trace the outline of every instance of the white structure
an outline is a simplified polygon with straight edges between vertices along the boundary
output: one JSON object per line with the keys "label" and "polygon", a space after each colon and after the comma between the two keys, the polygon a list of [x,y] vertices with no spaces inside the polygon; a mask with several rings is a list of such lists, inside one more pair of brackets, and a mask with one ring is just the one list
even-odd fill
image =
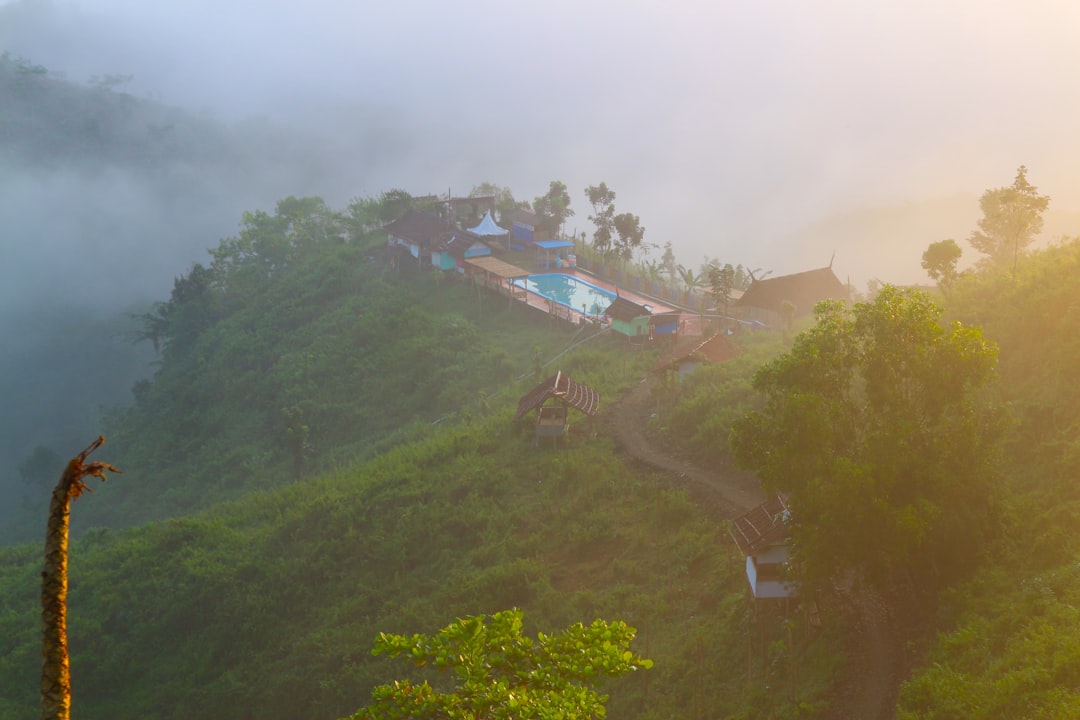
{"label": "white structure", "polygon": [[746,555],[746,572],[751,591],[755,599],[796,597],[798,593],[795,584],[787,579],[787,564],[789,559],[788,544],[790,533],[789,525],[791,514],[783,498],[778,497],[757,507],[735,520],[730,533],[742,552]]}

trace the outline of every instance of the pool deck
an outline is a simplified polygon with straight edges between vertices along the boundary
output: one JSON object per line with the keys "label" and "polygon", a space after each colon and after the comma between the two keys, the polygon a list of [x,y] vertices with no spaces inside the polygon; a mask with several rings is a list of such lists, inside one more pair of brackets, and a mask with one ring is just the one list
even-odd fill
{"label": "pool deck", "polygon": [[[541,270],[534,274],[560,273],[573,276],[610,292],[615,293],[636,303],[651,306],[653,315],[677,312],[683,314],[680,323],[684,334],[692,335],[701,334],[700,319],[697,315],[646,296],[616,285],[577,268],[561,268],[559,269]],[[596,315],[588,315],[582,312],[557,303],[552,303],[545,297],[533,291],[527,291],[523,294],[518,294],[517,299],[538,310],[567,320],[574,324],[581,324],[583,316],[588,321],[599,321]]]}

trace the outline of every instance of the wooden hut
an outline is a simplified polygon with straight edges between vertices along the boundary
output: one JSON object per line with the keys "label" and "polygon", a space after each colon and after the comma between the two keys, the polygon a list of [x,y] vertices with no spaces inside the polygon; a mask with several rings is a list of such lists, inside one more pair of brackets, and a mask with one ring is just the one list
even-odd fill
{"label": "wooden hut", "polygon": [[733,358],[742,353],[742,349],[737,346],[726,333],[720,332],[715,334],[703,341],[696,341],[679,345],[652,368],[653,372],[676,372],[680,381],[703,364],[724,362]]}
{"label": "wooden hut", "polygon": [[553,444],[557,444],[558,439],[567,437],[569,426],[568,408],[574,408],[590,417],[595,416],[598,410],[600,399],[599,393],[587,386],[575,381],[560,371],[553,376],[540,383],[522,397],[519,401],[517,412],[514,419],[518,420],[533,410],[538,410],[534,433],[535,441],[539,442],[541,438],[552,438]]}
{"label": "wooden hut", "polygon": [[430,260],[432,251],[436,248],[441,240],[452,228],[445,219],[435,214],[410,208],[403,216],[383,228],[388,236],[388,244],[405,247],[421,267]]}
{"label": "wooden hut", "polygon": [[645,339],[649,337],[650,321],[652,311],[650,307],[636,303],[622,296],[618,296],[603,314],[611,320],[611,330],[633,339]]}
{"label": "wooden hut", "polygon": [[789,301],[794,307],[794,318],[810,315],[815,305],[822,300],[848,300],[848,289],[835,275],[831,266],[794,274],[753,281],[736,303],[745,316],[758,318],[771,325],[781,324],[783,317],[783,304]]}
{"label": "wooden hut", "polygon": [[753,597],[757,599],[797,597],[796,585],[788,580],[786,570],[789,557],[790,522],[791,514],[783,498],[779,496],[764,503],[735,519],[729,532],[746,558],[746,574]]}

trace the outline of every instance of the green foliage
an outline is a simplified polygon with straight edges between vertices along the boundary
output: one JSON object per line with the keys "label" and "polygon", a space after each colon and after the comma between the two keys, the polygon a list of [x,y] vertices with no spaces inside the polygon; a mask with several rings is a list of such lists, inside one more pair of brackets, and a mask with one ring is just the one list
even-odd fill
{"label": "green foliage", "polygon": [[988,190],[980,197],[980,206],[983,216],[978,223],[978,228],[969,238],[969,243],[979,252],[983,253],[992,268],[1002,268],[1011,267],[1015,274],[1019,256],[1041,231],[1043,224],[1042,216],[1049,204],[1049,196],[1039,195],[1036,188],[1026,180],[1026,167],[1021,165],[1011,186]]}
{"label": "green foliage", "polygon": [[542,315],[498,304],[479,317],[474,294],[465,283],[448,283],[432,293],[428,277],[390,275],[368,257],[386,236],[365,230],[367,209],[354,202],[350,217],[330,210],[320,198],[287,198],[279,202],[273,212],[246,212],[237,236],[221,240],[208,266],[197,264],[176,280],[170,299],[138,317],[143,327],[133,336],[161,350],[155,378],[135,386],[135,406],[110,410],[105,421],[112,459],[132,480],[124,490],[105,489],[115,496],[76,518],[75,532],[100,524],[119,526],[185,513],[253,490],[275,486],[372,453],[421,431],[424,425],[459,413],[463,416],[498,391],[513,393],[510,381],[528,366],[537,341],[548,347],[570,341],[574,328],[550,326]]}
{"label": "green foliage", "polygon": [[570,196],[566,185],[560,181],[551,181],[548,192],[543,196],[535,198],[533,208],[537,216],[539,226],[553,235],[558,234],[566,220],[574,215],[574,211],[570,207]]}
{"label": "green foliage", "polygon": [[621,258],[627,261],[631,260],[635,252],[640,250],[647,251],[649,246],[644,243],[645,228],[641,226],[639,217],[630,213],[620,213],[611,219],[618,236],[615,242],[615,248]]}
{"label": "green foliage", "polygon": [[757,472],[770,490],[791,495],[796,558],[806,579],[825,579],[855,566],[864,570],[870,578],[885,586],[911,579],[925,592],[970,566],[977,556],[980,542],[991,531],[997,473],[996,441],[1002,426],[993,410],[978,402],[977,392],[991,379],[997,351],[977,330],[956,324],[946,330],[937,323],[941,312],[923,293],[885,286],[873,302],[857,304],[851,309],[834,302],[818,304],[815,326],[797,337],[790,352],[764,366],[755,377],[754,387],[765,396],[765,407],[736,422],[732,437],[736,459]]}
{"label": "green foliage", "polygon": [[726,316],[729,311],[729,305],[732,291],[736,288],[736,269],[728,263],[722,266],[715,264],[709,264],[707,274],[709,291],[717,305],[723,308],[723,312]]}
{"label": "green foliage", "polygon": [[[70,606],[72,666],[80,715],[92,718],[258,717],[273,720],[305,716],[340,717],[356,711],[385,678],[384,661],[366,651],[380,630],[411,634],[462,617],[519,606],[546,636],[585,617],[618,617],[639,630],[636,641],[657,667],[605,682],[610,715],[656,719],[680,715],[688,705],[732,716],[762,715],[771,698],[746,695],[746,641],[754,623],[747,609],[743,563],[723,529],[695,499],[617,461],[607,440],[576,437],[567,451],[537,449],[510,424],[511,404],[495,416],[466,426],[441,423],[424,440],[399,445],[363,466],[217,506],[210,512],[125,531],[93,530],[77,540],[72,553]],[[37,708],[39,552],[33,547],[0,549],[0,697],[17,709],[11,717],[31,717]],[[832,646],[819,643],[807,648],[806,664],[821,663]],[[827,684],[800,685],[799,698],[818,702]]]}
{"label": "green foliage", "polygon": [[593,214],[589,216],[589,220],[596,226],[593,236],[593,247],[602,253],[610,251],[615,230],[614,223],[615,206],[614,208],[615,193],[607,188],[606,183],[601,182],[599,186],[590,186],[585,189],[585,194],[593,208]]}
{"label": "green foliage", "polygon": [[604,718],[607,698],[593,687],[601,680],[652,667],[652,661],[638,656],[628,648],[637,631],[620,621],[608,622],[597,620],[588,626],[578,623],[555,635],[539,633],[535,642],[523,634],[523,612],[513,610],[459,619],[433,636],[418,635],[407,636],[379,633],[373,654],[405,658],[417,666],[429,666],[441,672],[453,670],[453,688],[441,693],[425,681],[418,685],[405,681],[376,687],[372,694],[374,703],[351,716],[357,720],[380,718]]}
{"label": "green foliage", "polygon": [[753,387],[753,376],[760,366],[777,355],[783,349],[778,335],[770,333],[742,333],[734,337],[734,342],[745,350],[740,356],[724,362],[704,365],[680,381],[678,388],[662,388],[658,426],[668,443],[693,457],[705,467],[731,462],[730,446],[727,441],[733,422],[762,406],[761,396]]}
{"label": "green foliage", "polygon": [[948,311],[955,317],[983,324],[984,333],[1000,345],[998,393],[1011,409],[1015,422],[1006,439],[1004,463],[1009,488],[1003,531],[988,548],[988,559],[975,577],[947,592],[940,615],[941,634],[932,644],[926,661],[902,690],[898,717],[907,720],[943,720],[947,718],[1075,718],[1080,708],[1080,681],[1076,608],[1080,603],[1080,546],[1075,526],[1080,507],[1076,437],[1080,429],[1080,402],[1076,372],[1076,309],[1080,300],[1075,280],[1080,271],[1080,243],[1072,241],[1020,257],[1015,274],[992,272],[966,274],[956,283]]}
{"label": "green foliage", "polygon": [[957,264],[963,252],[954,239],[947,239],[931,243],[923,254],[921,264],[931,278],[937,282],[939,287],[947,297],[958,276]]}
{"label": "green foliage", "polygon": [[519,207],[520,203],[514,197],[510,188],[501,186],[490,182],[484,182],[473,187],[469,194],[469,197],[495,196],[495,203],[496,219],[501,221],[507,218],[513,210]]}

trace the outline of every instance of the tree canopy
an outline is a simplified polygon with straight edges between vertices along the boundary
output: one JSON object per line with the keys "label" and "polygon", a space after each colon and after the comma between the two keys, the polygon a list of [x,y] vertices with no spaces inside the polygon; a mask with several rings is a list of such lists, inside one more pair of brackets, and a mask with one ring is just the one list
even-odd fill
{"label": "tree canopy", "polygon": [[589,216],[589,220],[596,226],[593,236],[593,245],[598,251],[605,252],[611,248],[615,229],[614,221],[615,213],[614,201],[616,196],[614,191],[610,190],[602,181],[598,186],[590,186],[585,189],[585,194],[593,208],[593,214]]}
{"label": "tree canopy", "polygon": [[999,268],[1011,266],[1014,273],[1018,257],[1042,230],[1043,224],[1042,215],[1049,205],[1050,197],[1038,194],[1037,188],[1029,183],[1026,178],[1027,168],[1021,165],[1011,186],[987,190],[980,198],[980,206],[983,216],[978,222],[978,228],[969,238],[969,243],[978,251],[984,254],[991,265]]}
{"label": "tree canopy", "polygon": [[948,239],[931,243],[923,253],[921,265],[932,279],[936,281],[939,287],[944,294],[948,295],[958,275],[957,264],[962,254],[962,250],[954,240]]}
{"label": "tree canopy", "polygon": [[560,181],[551,181],[548,192],[534,200],[533,207],[541,226],[553,234],[559,231],[566,219],[573,216],[574,212],[570,207],[570,196],[566,185]]}
{"label": "tree canopy", "polygon": [[635,252],[642,249],[648,251],[648,246],[643,242],[644,238],[645,228],[641,226],[639,216],[629,213],[621,213],[613,217],[613,224],[618,236],[615,245],[620,257],[626,260],[630,260]]}
{"label": "tree canopy", "polygon": [[755,376],[754,387],[764,395],[765,407],[735,422],[732,433],[733,449],[740,463],[757,471],[770,491],[787,493],[792,509],[796,564],[804,579],[823,579],[856,567],[883,587],[911,579],[928,589],[945,574],[961,571],[973,559],[992,518],[998,414],[978,401],[978,392],[993,376],[998,351],[975,329],[957,323],[946,329],[938,323],[942,311],[922,292],[886,285],[874,300],[849,307],[831,300],[816,307],[817,325],[797,337],[790,352],[764,365]]}
{"label": "tree canopy", "polygon": [[440,671],[454,670],[453,690],[441,693],[425,681],[418,684],[406,680],[376,687],[372,692],[374,703],[351,716],[351,720],[374,720],[440,718],[455,719],[604,718],[606,697],[593,687],[603,679],[650,667],[653,663],[628,649],[637,631],[622,622],[594,621],[590,626],[578,623],[555,635],[538,634],[535,642],[523,634],[523,612],[513,609],[488,616],[480,615],[459,619],[432,636],[379,634],[373,653],[409,659],[418,667],[428,666]]}

